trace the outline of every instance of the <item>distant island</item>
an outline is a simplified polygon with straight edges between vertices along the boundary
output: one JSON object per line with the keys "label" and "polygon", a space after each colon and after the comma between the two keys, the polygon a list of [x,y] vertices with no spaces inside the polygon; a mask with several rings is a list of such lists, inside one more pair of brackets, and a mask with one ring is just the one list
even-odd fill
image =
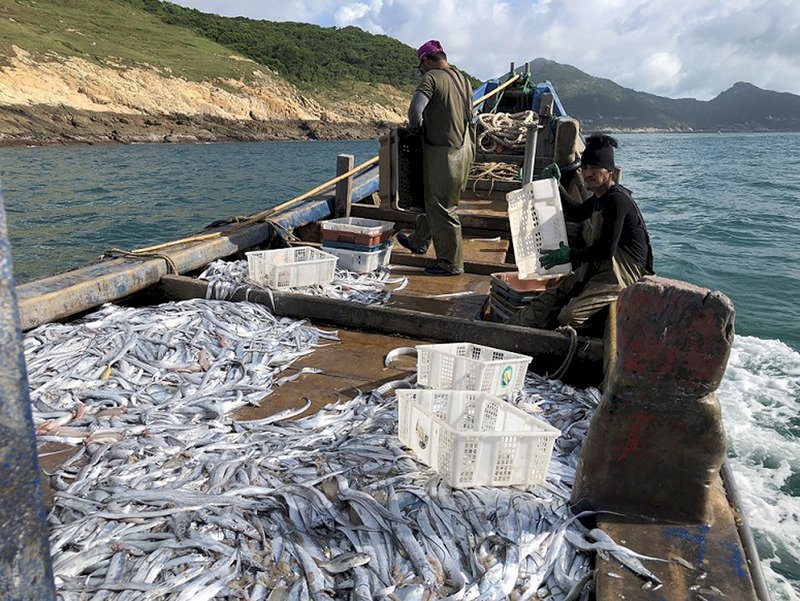
{"label": "distant island", "polygon": [[709,101],[700,101],[692,98],[672,99],[625,88],[609,80],[591,76],[573,67],[537,57],[531,64],[533,80],[548,80],[552,82],[562,102],[570,114],[580,120],[584,129],[622,131],[734,132],[749,131],[800,131],[800,95],[764,90],[746,82],[739,82]]}
{"label": "distant island", "polygon": [[[32,2],[3,3],[0,7],[0,145],[79,143],[179,142],[243,140],[375,138],[392,126],[404,122],[408,100],[416,83],[414,49],[387,36],[369,34],[355,27],[338,28],[299,23],[279,23],[214,15],[156,0],[39,0]],[[585,131],[665,131],[669,132],[800,131],[800,95],[763,90],[741,81],[709,101],[667,98],[627,89],[607,79],[594,77],[570,66],[539,58],[530,62],[533,81],[551,80],[569,114],[580,120]]]}

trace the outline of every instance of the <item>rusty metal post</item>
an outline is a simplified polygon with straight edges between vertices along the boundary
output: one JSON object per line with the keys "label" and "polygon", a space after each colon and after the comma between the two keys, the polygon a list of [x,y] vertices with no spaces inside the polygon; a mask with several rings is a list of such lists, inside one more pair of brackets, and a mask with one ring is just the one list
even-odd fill
{"label": "rusty metal post", "polygon": [[16,294],[13,278],[10,245],[7,234],[6,215],[0,190],[0,480],[2,487],[0,498],[0,589],[4,599],[40,601],[55,600],[55,595],[48,534],[33,425]]}
{"label": "rusty metal post", "polygon": [[527,126],[527,133],[526,142],[524,150],[523,169],[523,174],[522,181],[523,185],[532,182],[535,178],[535,164],[539,125],[535,123]]}

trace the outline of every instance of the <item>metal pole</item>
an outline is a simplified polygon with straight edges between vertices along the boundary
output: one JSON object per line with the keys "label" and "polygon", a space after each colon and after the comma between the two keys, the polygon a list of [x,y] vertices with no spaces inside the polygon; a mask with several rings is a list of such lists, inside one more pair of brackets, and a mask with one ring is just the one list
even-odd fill
{"label": "metal pole", "polygon": [[47,525],[40,480],[40,473],[31,410],[21,331],[2,194],[0,189],[0,481],[3,489],[0,498],[0,587],[5,599],[42,601],[55,600],[55,593]]}
{"label": "metal pole", "polygon": [[769,590],[762,569],[754,537],[739,494],[735,479],[729,460],[725,458],[721,468],[721,477],[729,499],[739,519],[736,522],[749,570],[757,597],[761,601],[770,601]]}
{"label": "metal pole", "polygon": [[524,185],[533,181],[534,175],[534,165],[536,152],[539,124],[532,124],[527,126],[527,134],[524,152],[523,173],[522,184]]}

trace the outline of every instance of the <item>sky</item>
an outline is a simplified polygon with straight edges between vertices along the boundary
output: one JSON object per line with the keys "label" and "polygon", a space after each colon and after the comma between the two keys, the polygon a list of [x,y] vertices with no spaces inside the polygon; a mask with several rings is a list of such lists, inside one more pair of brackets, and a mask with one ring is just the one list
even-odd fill
{"label": "sky", "polygon": [[178,4],[226,16],[239,16],[276,21],[297,21],[329,27],[355,26],[374,34],[385,34],[415,48],[431,38],[441,41],[450,61],[483,81],[505,73],[513,61],[518,66],[539,56],[573,66],[593,76],[611,79],[622,86],[663,96],[710,99],[739,81],[746,81],[765,89],[800,94],[800,0],[361,0],[171,0]]}

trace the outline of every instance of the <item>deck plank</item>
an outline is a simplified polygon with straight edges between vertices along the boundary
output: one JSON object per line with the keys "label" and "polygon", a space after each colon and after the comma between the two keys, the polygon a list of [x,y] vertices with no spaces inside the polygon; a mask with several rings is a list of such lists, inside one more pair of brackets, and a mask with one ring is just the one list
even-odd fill
{"label": "deck plank", "polygon": [[712,487],[710,498],[714,518],[710,524],[669,524],[640,521],[635,523],[618,516],[598,516],[598,525],[619,543],[639,553],[670,560],[668,564],[644,560],[646,567],[660,578],[664,585],[656,590],[643,588],[643,581],[611,558],[597,558],[597,601],[608,601],[620,599],[636,599],[658,601],[665,599],[736,599],[740,601],[757,601],[757,599],[732,511],[726,497],[721,479],[717,478]]}
{"label": "deck plank", "polygon": [[472,319],[478,316],[490,289],[490,276],[466,273],[458,276],[448,277],[427,276],[422,267],[392,265],[391,270],[392,276],[402,276],[408,279],[408,286],[401,291],[392,294],[386,306],[420,311],[427,313]]}
{"label": "deck plank", "polygon": [[322,371],[318,374],[302,374],[299,379],[274,389],[262,402],[260,407],[244,407],[236,413],[235,419],[250,420],[270,416],[283,410],[304,406],[306,398],[311,400],[311,407],[299,417],[314,413],[332,402],[351,400],[359,391],[368,392],[386,382],[404,378],[411,373],[403,367],[417,367],[415,362],[405,365],[399,361],[389,367],[384,367],[384,358],[392,349],[421,343],[420,341],[379,334],[339,330],[340,341],[316,348],[314,352],[295,361],[285,374],[291,375],[308,366]]}
{"label": "deck plank", "polygon": [[[507,255],[510,247],[510,241],[505,239],[488,238],[468,237],[463,237],[463,260],[467,263],[494,263],[500,265],[505,264]],[[392,249],[392,254],[407,255],[413,254],[408,250],[396,243]],[[434,246],[432,244],[424,256],[432,260],[436,258]]]}

